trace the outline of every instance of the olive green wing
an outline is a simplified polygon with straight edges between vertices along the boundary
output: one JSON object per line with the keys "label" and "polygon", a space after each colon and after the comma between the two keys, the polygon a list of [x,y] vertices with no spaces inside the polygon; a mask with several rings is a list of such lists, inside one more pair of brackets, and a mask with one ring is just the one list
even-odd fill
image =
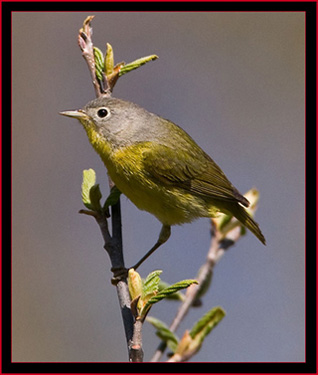
{"label": "olive green wing", "polygon": [[153,145],[143,151],[143,166],[148,174],[168,186],[174,186],[182,188],[192,193],[209,198],[242,203],[246,207],[250,204],[237,190],[231,183],[219,167],[199,146],[191,144],[188,149],[183,147],[173,149],[169,147],[159,144]]}

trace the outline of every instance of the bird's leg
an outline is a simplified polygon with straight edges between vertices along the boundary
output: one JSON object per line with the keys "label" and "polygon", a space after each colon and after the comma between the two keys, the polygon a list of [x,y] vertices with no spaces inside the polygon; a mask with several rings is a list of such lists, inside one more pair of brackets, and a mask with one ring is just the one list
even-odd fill
{"label": "bird's leg", "polygon": [[117,268],[119,269],[113,268],[111,269],[114,274],[114,276],[112,280],[112,283],[116,285],[122,278],[126,278],[128,274],[129,269],[133,269],[136,270],[150,255],[169,239],[171,232],[171,226],[167,225],[163,225],[159,235],[159,237],[157,241],[153,247],[133,266],[129,268]]}
{"label": "bird's leg", "polygon": [[149,256],[163,244],[169,239],[171,232],[171,226],[167,225],[163,225],[159,235],[159,237],[157,241],[153,247],[135,264],[132,268],[136,270]]}

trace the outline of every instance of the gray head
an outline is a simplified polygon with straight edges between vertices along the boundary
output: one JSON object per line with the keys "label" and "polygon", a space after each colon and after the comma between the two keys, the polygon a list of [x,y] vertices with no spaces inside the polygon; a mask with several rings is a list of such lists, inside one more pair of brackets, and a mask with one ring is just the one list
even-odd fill
{"label": "gray head", "polygon": [[178,126],[170,121],[149,112],[133,103],[119,99],[108,97],[100,97],[88,103],[84,108],[77,111],[72,111],[62,112],[63,115],[76,118],[82,123],[88,134],[89,138],[94,138],[96,135],[104,137],[114,148],[131,145],[140,142],[145,142],[154,141],[161,144],[174,147],[177,144],[185,148],[192,147],[196,147],[195,143],[186,132],[185,132]]}
{"label": "gray head", "polygon": [[[107,97],[102,97],[94,100],[85,105],[85,107],[77,111],[72,111],[62,112],[61,114],[71,117],[77,118],[83,125],[86,131],[93,130],[107,139],[113,146],[118,147],[144,141],[148,141],[156,138],[161,122],[159,117],[147,111],[133,103],[119,99]],[[94,129],[89,128],[94,127]]]}

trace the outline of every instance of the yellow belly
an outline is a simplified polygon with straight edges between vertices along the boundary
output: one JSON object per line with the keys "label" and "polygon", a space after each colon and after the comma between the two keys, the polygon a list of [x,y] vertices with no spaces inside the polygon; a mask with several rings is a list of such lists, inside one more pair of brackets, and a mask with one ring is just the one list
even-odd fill
{"label": "yellow belly", "polygon": [[111,178],[121,192],[125,195],[141,210],[145,210],[157,217],[163,224],[170,225],[183,224],[194,220],[200,217],[215,217],[218,211],[211,203],[180,188],[165,185],[146,172],[143,165],[143,151],[148,148],[146,143],[129,146],[114,150],[112,145],[99,135],[97,131],[91,127],[86,127],[85,129],[92,145],[103,161]]}
{"label": "yellow belly", "polygon": [[192,221],[200,217],[208,217],[215,216],[216,211],[201,198],[193,195],[180,188],[164,185],[159,181],[145,172],[142,163],[142,148],[137,146],[130,146],[112,153],[109,158],[103,158],[109,174],[113,181],[121,192],[129,198],[138,208],[149,212],[158,218],[163,224],[170,225],[181,224]]}

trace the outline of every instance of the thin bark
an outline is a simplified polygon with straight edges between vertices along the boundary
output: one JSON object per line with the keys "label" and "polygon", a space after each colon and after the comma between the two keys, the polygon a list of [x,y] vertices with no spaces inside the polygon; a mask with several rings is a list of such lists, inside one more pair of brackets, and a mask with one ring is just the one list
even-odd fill
{"label": "thin bark", "polygon": [[[125,333],[129,357],[129,361],[142,361],[143,355],[141,345],[141,329],[135,320],[131,311],[131,302],[127,280],[127,273],[125,267],[123,253],[121,216],[120,203],[119,198],[117,203],[111,207],[112,235],[109,232],[106,214],[92,211],[82,210],[80,212],[94,217],[100,228],[104,241],[104,247],[110,258],[112,271],[114,276],[112,282],[116,287],[120,307]],[[104,89],[101,84],[97,79],[96,73],[93,44],[92,39],[92,29],[90,24],[94,16],[89,16],[84,20],[83,27],[79,31],[78,42],[84,58],[87,63],[95,91],[96,98],[106,94],[110,95],[109,89],[105,94]],[[114,186],[113,182],[109,178],[109,183],[110,189]],[[140,333],[137,334],[134,329],[136,325]],[[139,342],[135,342],[136,338]]]}

